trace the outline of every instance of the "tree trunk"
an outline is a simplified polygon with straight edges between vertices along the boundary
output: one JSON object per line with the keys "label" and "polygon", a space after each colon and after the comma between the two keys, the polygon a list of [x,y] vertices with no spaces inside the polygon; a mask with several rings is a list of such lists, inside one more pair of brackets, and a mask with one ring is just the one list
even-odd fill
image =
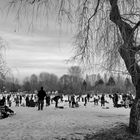
{"label": "tree trunk", "polygon": [[129,125],[130,131],[134,134],[140,134],[140,68],[136,62],[135,57],[136,52],[140,50],[139,47],[133,45],[134,43],[134,32],[136,28],[140,25],[140,22],[137,23],[135,27],[132,28],[129,24],[122,20],[118,6],[118,0],[109,0],[110,2],[111,7],[110,16],[110,20],[114,23],[115,23],[118,28],[119,28],[120,32],[121,35],[124,42],[120,47],[119,50],[119,52],[121,56],[125,63],[127,69],[131,76],[132,80],[133,83],[136,89],[136,97],[132,106],[130,114],[130,118]]}
{"label": "tree trunk", "polygon": [[132,106],[130,114],[129,127],[132,134],[140,134],[140,99],[135,99],[135,100]]}
{"label": "tree trunk", "polygon": [[136,90],[136,97],[131,109],[130,116],[129,125],[130,131],[134,134],[135,134],[139,135],[140,133],[140,79],[137,83]]}

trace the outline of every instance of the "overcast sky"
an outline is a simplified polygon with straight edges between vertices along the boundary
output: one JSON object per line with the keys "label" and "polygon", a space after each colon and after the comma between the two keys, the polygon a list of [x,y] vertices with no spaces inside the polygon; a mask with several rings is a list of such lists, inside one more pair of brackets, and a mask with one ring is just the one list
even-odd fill
{"label": "overcast sky", "polygon": [[[57,23],[53,20],[49,21],[49,24],[43,23],[41,22],[33,27],[32,28],[31,30],[27,30],[30,29],[26,23],[24,27],[24,21],[22,21],[22,25],[19,24],[15,19],[15,14],[11,12],[8,17],[4,15],[2,11],[1,14],[2,18],[0,18],[0,35],[7,43],[8,44],[6,48],[6,60],[8,67],[10,67],[15,76],[18,77],[22,78],[31,74],[35,73],[36,74],[40,74],[38,73],[46,71],[44,72],[54,73],[60,76],[66,73],[69,66],[65,61],[65,60],[70,58],[72,55],[72,35],[70,29],[67,28],[68,25],[65,26],[65,28],[59,27]],[[4,0],[0,0],[1,6],[4,5]]]}

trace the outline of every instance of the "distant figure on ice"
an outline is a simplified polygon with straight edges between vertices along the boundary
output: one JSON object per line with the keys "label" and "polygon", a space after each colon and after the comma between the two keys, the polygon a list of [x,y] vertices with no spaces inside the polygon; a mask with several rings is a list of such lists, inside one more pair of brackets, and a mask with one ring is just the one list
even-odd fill
{"label": "distant figure on ice", "polygon": [[71,99],[72,108],[74,108],[76,103],[75,100],[75,96],[73,95],[72,94]]}
{"label": "distant figure on ice", "polygon": [[106,95],[102,94],[101,99],[101,106],[105,106],[105,96]]}
{"label": "distant figure on ice", "polygon": [[51,99],[55,101],[55,107],[58,108],[58,100],[62,98],[58,95],[54,97]]}
{"label": "distant figure on ice", "polygon": [[22,103],[22,95],[19,96],[20,100],[20,106]]}
{"label": "distant figure on ice", "polygon": [[8,95],[7,98],[7,103],[10,108],[12,103],[11,100],[11,95]]}
{"label": "distant figure on ice", "polygon": [[19,105],[20,101],[18,100],[20,100],[18,95],[16,95],[15,102],[17,107],[19,107]]}
{"label": "distant figure on ice", "polygon": [[10,115],[14,115],[15,114],[13,110],[11,110],[7,105],[6,107],[4,99],[0,99],[0,119],[6,118]]}
{"label": "distant figure on ice", "polygon": [[94,105],[98,105],[99,98],[96,93],[94,96]]}
{"label": "distant figure on ice", "polygon": [[30,107],[35,107],[35,102],[33,98],[33,94],[32,93],[29,103],[30,101]]}
{"label": "distant figure on ice", "polygon": [[6,104],[6,98],[7,97],[3,96],[2,100],[4,104],[5,106]]}
{"label": "distant figure on ice", "polygon": [[41,89],[38,93],[38,110],[43,110],[44,103],[44,99],[46,95],[46,93],[43,89],[43,87],[41,87]]}
{"label": "distant figure on ice", "polygon": [[68,97],[69,107],[71,107],[71,96],[69,94]]}
{"label": "distant figure on ice", "polygon": [[90,98],[90,94],[88,92],[87,96],[87,100],[89,103]]}
{"label": "distant figure on ice", "polygon": [[113,99],[114,107],[117,107],[118,103],[118,92],[113,95]]}
{"label": "distant figure on ice", "polygon": [[46,95],[46,106],[49,106],[50,104],[50,100],[51,100],[49,95]]}
{"label": "distant figure on ice", "polygon": [[29,107],[29,95],[27,95],[25,101],[26,99],[26,106]]}
{"label": "distant figure on ice", "polygon": [[85,100],[84,106],[88,105],[87,104],[87,102],[88,100],[86,95]]}

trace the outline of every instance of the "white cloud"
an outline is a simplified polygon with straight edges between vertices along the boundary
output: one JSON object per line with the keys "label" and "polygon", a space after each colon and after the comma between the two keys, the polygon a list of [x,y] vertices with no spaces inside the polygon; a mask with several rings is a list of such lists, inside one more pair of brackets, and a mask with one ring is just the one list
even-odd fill
{"label": "white cloud", "polygon": [[[18,23],[14,20],[15,16],[14,13],[11,12],[8,17],[4,16],[0,19],[0,36],[5,40],[8,42],[8,46],[6,50],[6,58],[8,66],[10,67],[15,75],[21,75],[18,77],[24,77],[25,75],[29,75],[33,73],[38,73],[44,71],[57,74],[59,76],[67,72],[67,67],[68,69],[69,65],[65,63],[65,60],[70,58],[73,55],[72,50],[72,43],[71,41],[72,33],[71,29],[67,28],[67,26],[63,26],[59,28],[54,21],[55,20],[50,20],[50,24],[47,26],[43,23],[36,23],[32,30],[28,32],[27,28],[29,28],[27,24],[20,26],[20,24],[18,29],[17,27]],[[2,3],[0,0],[1,7],[3,3],[7,3],[6,2],[7,0],[6,1]]]}
{"label": "white cloud", "polygon": [[60,39],[56,37],[52,37],[39,35],[31,36],[19,35],[14,33],[10,33],[4,32],[2,37],[7,40],[8,44],[8,47],[6,53],[7,63],[8,65],[12,70],[15,75],[19,77],[18,74],[22,78],[33,73],[38,73],[44,71],[57,74],[59,76],[67,72],[68,65],[65,62],[66,59],[69,59],[72,54],[71,52],[72,50],[70,42],[67,37],[66,39],[62,38],[60,41]]}

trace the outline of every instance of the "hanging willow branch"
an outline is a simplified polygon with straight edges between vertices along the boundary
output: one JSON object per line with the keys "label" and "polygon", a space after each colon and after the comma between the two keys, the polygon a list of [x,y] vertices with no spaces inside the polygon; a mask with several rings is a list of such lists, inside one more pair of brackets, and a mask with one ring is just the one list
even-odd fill
{"label": "hanging willow branch", "polygon": [[[78,59],[84,62],[96,63],[102,60],[102,64],[108,69],[112,69],[120,67],[124,64],[120,55],[119,51],[124,41],[129,40],[123,34],[122,30],[118,30],[122,26],[118,27],[119,23],[114,24],[110,19],[110,13],[112,8],[117,5],[120,11],[119,16],[123,22],[121,23],[130,25],[130,30],[132,26],[133,33],[131,32],[133,37],[128,36],[133,39],[133,43],[137,44],[139,36],[135,34],[140,31],[140,4],[139,0],[11,0],[9,6],[11,11],[12,8],[17,14],[18,21],[24,17],[28,17],[32,24],[36,21],[33,20],[43,16],[48,20],[53,17],[57,17],[58,21],[61,22],[66,21],[63,19],[67,19],[72,24],[76,25],[76,28],[74,25],[75,34],[74,38],[75,54],[74,59]],[[139,45],[127,49],[134,51],[139,50]],[[92,60],[97,59],[94,61]]]}

